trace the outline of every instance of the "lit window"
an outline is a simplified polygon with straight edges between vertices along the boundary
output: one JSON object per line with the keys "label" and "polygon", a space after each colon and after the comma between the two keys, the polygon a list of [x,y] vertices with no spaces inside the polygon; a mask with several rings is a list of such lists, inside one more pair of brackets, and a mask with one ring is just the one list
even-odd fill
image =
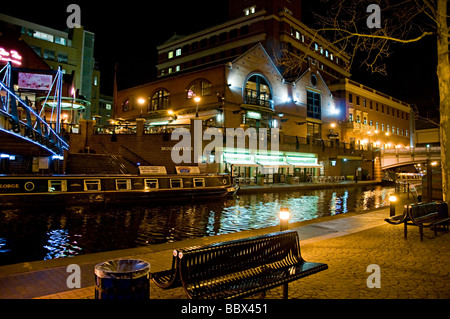
{"label": "lit window", "polygon": [[173,69],[171,68],[173,67],[169,67],[168,69],[168,73],[171,74]]}
{"label": "lit window", "polygon": [[168,54],[168,59],[172,59],[174,56],[174,52],[173,51],[169,51]]}
{"label": "lit window", "polygon": [[330,53],[330,60],[333,61],[334,59],[334,57],[332,53]]}
{"label": "lit window", "polygon": [[319,50],[319,46],[316,42],[314,45],[314,47],[315,51]]}
{"label": "lit window", "polygon": [[183,49],[179,48],[177,49],[175,54],[177,55],[175,56],[181,56],[182,52],[182,50]]}
{"label": "lit window", "polygon": [[55,35],[55,39],[54,42],[58,44],[65,45],[66,45],[66,39],[64,38],[56,37]]}
{"label": "lit window", "polygon": [[299,31],[296,31],[295,34],[296,39],[300,40],[300,37],[301,35]]}
{"label": "lit window", "polygon": [[244,10],[245,15],[247,16],[251,14],[254,14],[256,11],[256,6],[255,6],[245,9]]}
{"label": "lit window", "polygon": [[147,190],[158,189],[159,187],[158,179],[145,179],[145,190]]}
{"label": "lit window", "polygon": [[205,187],[205,179],[203,178],[195,178],[193,179],[194,183],[194,188],[201,188]]}
{"label": "lit window", "polygon": [[170,105],[170,94],[167,90],[163,89],[156,91],[152,97],[150,102],[148,112],[160,110],[168,108]]}
{"label": "lit window", "polygon": [[175,69],[175,72],[179,72],[180,70],[180,65],[177,65]]}
{"label": "lit window", "polygon": [[116,182],[116,190],[130,190],[131,188],[131,180],[129,179],[117,179]]}
{"label": "lit window", "polygon": [[170,179],[170,187],[173,188],[181,188],[183,187],[183,183],[182,179]]}
{"label": "lit window", "polygon": [[35,31],[33,36],[36,38],[47,41],[52,42],[54,41],[54,36],[43,32]]}
{"label": "lit window", "polygon": [[212,83],[208,81],[203,79],[200,79],[191,84],[187,91],[187,98],[190,99],[194,97],[195,96],[204,96],[212,94]]}
{"label": "lit window", "polygon": [[100,180],[84,180],[84,190],[87,191],[100,191],[101,189],[101,184]]}

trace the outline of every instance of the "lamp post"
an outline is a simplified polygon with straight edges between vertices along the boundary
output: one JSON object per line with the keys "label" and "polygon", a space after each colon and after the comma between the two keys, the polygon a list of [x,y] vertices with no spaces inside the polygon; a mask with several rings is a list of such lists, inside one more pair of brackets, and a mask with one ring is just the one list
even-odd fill
{"label": "lamp post", "polygon": [[398,199],[396,195],[394,194],[393,194],[389,196],[390,206],[390,217],[396,216],[395,215],[395,205]]}
{"label": "lamp post", "polygon": [[143,112],[142,108],[146,101],[144,98],[140,98],[138,99],[138,103],[140,106],[140,115],[142,119]]}
{"label": "lamp post", "polygon": [[279,217],[280,215],[280,231],[283,231],[288,230],[288,226],[290,217],[290,213],[289,208],[283,207],[280,210]]}
{"label": "lamp post", "polygon": [[199,103],[201,100],[201,98],[196,96],[195,98],[194,96],[194,100],[197,104],[196,105],[196,118],[198,118],[198,109]]}

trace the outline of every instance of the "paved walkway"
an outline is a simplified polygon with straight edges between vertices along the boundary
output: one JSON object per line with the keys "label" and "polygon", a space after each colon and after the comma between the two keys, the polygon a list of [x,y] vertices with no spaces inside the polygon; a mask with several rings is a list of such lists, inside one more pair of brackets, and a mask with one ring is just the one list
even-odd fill
{"label": "paved walkway", "polygon": [[[322,218],[290,226],[299,232],[301,243],[302,255],[307,261],[327,263],[330,269],[289,284],[289,298],[298,299],[436,299],[450,299],[449,261],[450,257],[450,234],[441,231],[436,238],[431,230],[425,230],[424,242],[420,241],[418,229],[410,226],[407,241],[403,237],[403,226],[388,225],[383,219],[389,215],[389,208],[363,213],[355,213]],[[0,299],[94,299],[93,270],[96,263],[115,258],[128,257],[150,261],[152,272],[169,268],[173,249],[251,236],[267,232],[278,231],[273,228],[197,239],[180,242],[112,252],[73,257],[57,260],[0,267]],[[152,299],[186,299],[183,289],[163,290],[151,283],[151,290],[150,294]],[[72,263],[81,266],[82,288],[71,290],[67,288],[66,281],[70,274],[66,272],[67,265]],[[372,272],[367,271],[369,265],[379,265],[381,288],[369,288],[367,282]],[[267,299],[281,299],[282,289],[278,288],[267,292]]]}

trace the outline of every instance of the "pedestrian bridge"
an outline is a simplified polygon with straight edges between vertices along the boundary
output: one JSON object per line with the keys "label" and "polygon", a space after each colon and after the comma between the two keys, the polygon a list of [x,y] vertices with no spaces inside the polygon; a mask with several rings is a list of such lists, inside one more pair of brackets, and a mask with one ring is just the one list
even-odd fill
{"label": "pedestrian bridge", "polygon": [[382,170],[386,170],[392,168],[414,164],[425,163],[429,160],[433,162],[434,161],[441,161],[441,147],[418,147],[416,148],[406,148],[386,149],[381,151],[381,166]]}
{"label": "pedestrian bridge", "polygon": [[[14,90],[14,85],[11,71],[16,69],[11,67],[9,62],[0,72],[0,153],[6,153],[14,155],[30,155],[38,154],[42,156],[63,156],[64,149],[68,150],[69,146],[60,136],[60,114],[61,108],[56,107],[54,111],[56,121],[53,127],[34,109],[18,96]],[[62,73],[59,69],[58,71],[49,71],[55,73],[54,90],[61,96],[62,80]]]}

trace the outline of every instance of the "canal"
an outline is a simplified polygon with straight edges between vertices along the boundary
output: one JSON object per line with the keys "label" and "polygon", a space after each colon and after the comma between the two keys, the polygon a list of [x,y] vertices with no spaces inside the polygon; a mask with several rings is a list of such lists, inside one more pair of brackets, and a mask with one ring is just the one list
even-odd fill
{"label": "canal", "polygon": [[279,224],[278,214],[281,207],[289,207],[291,214],[290,223],[314,219],[320,217],[361,211],[390,205],[388,198],[393,189],[379,186],[336,188],[242,195],[229,199],[171,205],[154,205],[105,207],[84,207],[80,206],[64,207],[43,207],[3,210],[0,214],[0,265],[67,257],[72,256],[177,241],[185,239],[203,237],[274,226]]}

